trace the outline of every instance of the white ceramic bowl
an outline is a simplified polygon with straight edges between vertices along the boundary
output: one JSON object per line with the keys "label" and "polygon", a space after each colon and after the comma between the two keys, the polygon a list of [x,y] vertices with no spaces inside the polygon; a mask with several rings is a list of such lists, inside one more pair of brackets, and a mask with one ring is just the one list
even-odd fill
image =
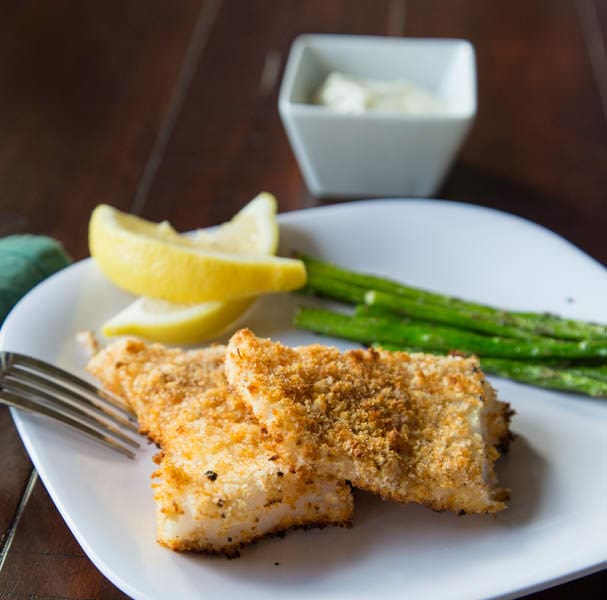
{"label": "white ceramic bowl", "polygon": [[[429,39],[310,34],[298,37],[292,45],[279,95],[279,111],[294,152],[309,190],[316,196],[431,196],[439,186],[472,124],[476,113],[476,77],[474,49],[468,41],[451,39]],[[386,112],[367,112],[360,114],[344,114],[325,107],[312,104],[311,99],[327,74],[335,70],[359,78],[383,80],[406,79],[429,90],[445,104],[445,112],[438,115],[408,115]]]}

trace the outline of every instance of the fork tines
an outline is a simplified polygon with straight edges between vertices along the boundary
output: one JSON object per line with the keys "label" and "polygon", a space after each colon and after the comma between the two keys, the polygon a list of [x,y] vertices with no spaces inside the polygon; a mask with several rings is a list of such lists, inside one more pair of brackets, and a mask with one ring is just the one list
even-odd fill
{"label": "fork tines", "polygon": [[17,353],[0,351],[0,402],[18,408],[45,415],[75,428],[93,437],[114,449],[132,458],[135,450],[139,445],[135,438],[138,428],[135,417],[122,400],[116,395],[96,387],[88,382],[64,370],[34,358]]}

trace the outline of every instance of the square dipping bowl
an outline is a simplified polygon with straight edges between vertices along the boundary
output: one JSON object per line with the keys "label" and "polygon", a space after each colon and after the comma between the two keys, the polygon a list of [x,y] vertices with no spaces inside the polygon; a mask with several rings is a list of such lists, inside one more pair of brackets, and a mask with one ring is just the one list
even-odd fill
{"label": "square dipping bowl", "polygon": [[[476,113],[476,73],[474,48],[467,40],[310,34],[297,37],[291,48],[279,94],[279,112],[298,163],[310,192],[317,196],[408,196],[427,197],[433,195],[445,176],[472,124]],[[330,72],[338,72],[358,78],[385,81],[405,79],[433,93],[443,103],[444,111],[439,114],[406,114],[394,112],[367,111],[360,114],[343,113],[313,103],[312,98]]]}

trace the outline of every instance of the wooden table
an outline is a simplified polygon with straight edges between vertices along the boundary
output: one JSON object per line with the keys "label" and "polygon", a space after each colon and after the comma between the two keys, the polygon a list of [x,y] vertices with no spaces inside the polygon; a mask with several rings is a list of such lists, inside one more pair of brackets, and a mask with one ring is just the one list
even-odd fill
{"label": "wooden table", "polygon": [[[48,3],[3,2],[0,24],[0,235],[19,232],[43,233],[58,237],[76,260],[87,256],[87,222],[93,206],[104,201],[154,220],[169,219],[179,230],[210,225],[227,219],[260,189],[274,191],[284,212],[323,203],[306,191],[277,114],[277,90],[289,46],[296,34],[312,32],[470,38],[477,50],[479,89],[478,120],[438,196],[497,208],[522,216],[553,229],[603,263],[607,263],[607,4],[601,0],[339,0],[161,0],[106,2],[56,0]],[[32,468],[6,410],[0,410],[0,526],[3,567],[0,573],[0,599],[48,598],[125,598],[90,563],[58,514]],[[535,599],[597,597],[605,590],[605,573],[588,576],[531,596]]]}

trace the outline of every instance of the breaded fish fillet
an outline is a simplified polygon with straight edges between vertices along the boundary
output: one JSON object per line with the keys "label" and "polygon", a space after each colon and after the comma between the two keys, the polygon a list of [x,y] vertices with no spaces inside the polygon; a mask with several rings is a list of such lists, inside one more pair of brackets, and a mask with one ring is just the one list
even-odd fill
{"label": "breaded fish fillet", "polygon": [[439,510],[476,513],[495,512],[504,509],[508,491],[497,487],[493,464],[499,455],[498,447],[508,441],[509,406],[496,399],[495,392],[487,382],[475,358],[445,357],[372,350],[356,350],[340,353],[337,349],[319,345],[289,348],[266,339],[260,339],[248,330],[240,330],[229,342],[226,360],[226,371],[229,383],[237,387],[261,423],[265,425],[289,455],[288,459],[303,465],[315,464],[319,473],[349,480],[355,486],[401,502],[418,502]]}
{"label": "breaded fish fillet", "polygon": [[242,545],[266,535],[281,532],[294,527],[350,523],[353,508],[351,491],[346,483],[333,477],[313,477],[310,469],[295,470],[282,456],[276,443],[260,425],[240,396],[228,387],[224,372],[225,346],[187,352],[132,340],[115,342],[91,360],[88,368],[110,390],[123,396],[136,413],[145,432],[163,447],[155,459],[158,465],[153,485],[157,508],[158,542],[175,550],[193,550],[236,555]]}

